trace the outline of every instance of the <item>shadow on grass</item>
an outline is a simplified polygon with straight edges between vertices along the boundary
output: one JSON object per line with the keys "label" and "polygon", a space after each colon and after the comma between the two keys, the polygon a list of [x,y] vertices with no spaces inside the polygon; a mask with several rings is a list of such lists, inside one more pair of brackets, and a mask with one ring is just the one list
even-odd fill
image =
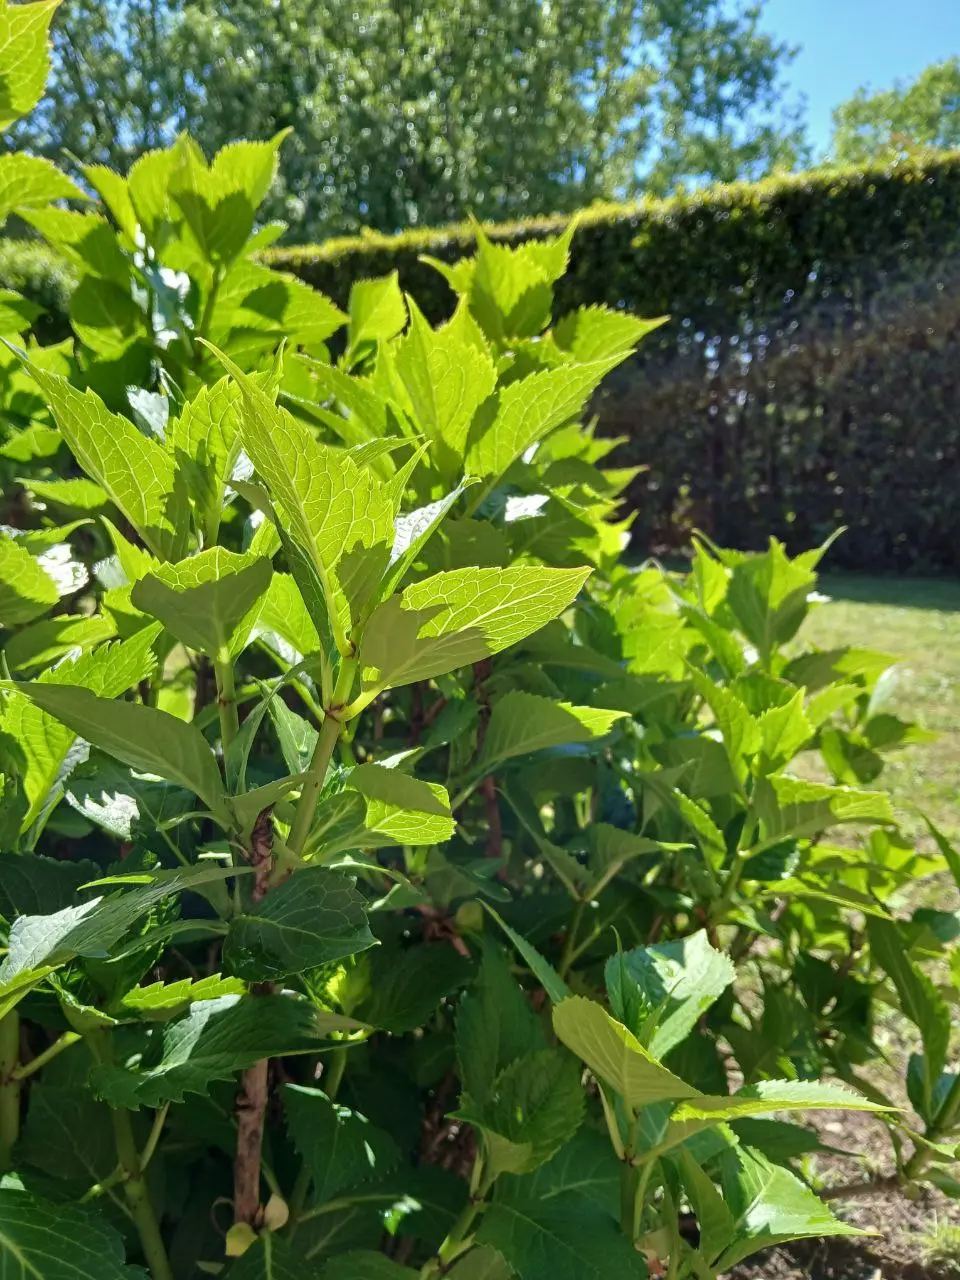
{"label": "shadow on grass", "polygon": [[945,612],[960,612],[960,580],[882,576],[872,576],[856,573],[827,572],[822,575],[819,589],[834,600],[873,605]]}

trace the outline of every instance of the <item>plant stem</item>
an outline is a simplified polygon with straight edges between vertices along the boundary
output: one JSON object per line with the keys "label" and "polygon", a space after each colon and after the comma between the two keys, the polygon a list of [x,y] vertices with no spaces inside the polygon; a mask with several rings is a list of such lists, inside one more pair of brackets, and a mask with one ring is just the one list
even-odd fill
{"label": "plant stem", "polygon": [[264,1058],[243,1072],[241,1092],[237,1102],[237,1145],[234,1172],[234,1221],[255,1225],[259,1216],[260,1204],[261,1155],[268,1091],[269,1059]]}
{"label": "plant stem", "polygon": [[12,1150],[19,1136],[20,1118],[21,1085],[18,1076],[20,1049],[20,1015],[13,1009],[0,1022],[0,1171],[5,1172],[10,1168]]}
{"label": "plant stem", "polygon": [[66,1049],[70,1047],[81,1039],[79,1033],[68,1031],[62,1034],[52,1045],[26,1063],[19,1066],[11,1073],[11,1079],[18,1081],[22,1081],[28,1078],[41,1069]]}
{"label": "plant stem", "polygon": [[206,300],[196,336],[204,339],[208,334],[224,277],[224,271],[221,266],[217,266],[214,271],[210,291]]}
{"label": "plant stem", "polygon": [[621,1161],[620,1182],[620,1209],[621,1229],[631,1242],[635,1239],[635,1211],[640,1182],[640,1170],[628,1159]]}
{"label": "plant stem", "polygon": [[302,853],[316,810],[317,804],[336,745],[343,727],[342,713],[352,688],[357,668],[357,659],[343,659],[331,700],[331,705],[326,708],[318,739],[309,768],[308,775],[301,792],[287,844],[291,851],[298,856]]}
{"label": "plant stem", "polygon": [[[174,1280],[154,1208],[144,1176],[133,1131],[130,1113],[127,1109],[110,1107],[110,1111],[125,1200],[138,1234],[144,1257],[153,1280]],[[92,1032],[86,1039],[95,1060],[103,1064],[109,1063],[112,1056],[108,1032]]]}
{"label": "plant stem", "polygon": [[138,1233],[143,1253],[153,1280],[174,1280],[153,1206],[140,1164],[133,1132],[130,1113],[123,1108],[111,1109],[111,1113],[118,1159],[124,1174],[123,1186],[125,1198]]}
{"label": "plant stem", "polygon": [[738,850],[733,864],[729,872],[720,898],[716,900],[710,914],[712,924],[722,924],[731,906],[739,885],[746,863],[748,855]]}
{"label": "plant stem", "polygon": [[226,752],[239,731],[239,722],[233,663],[217,661],[215,665],[222,749]]}
{"label": "plant stem", "polygon": [[564,947],[558,971],[560,977],[565,978],[571,967],[575,956],[575,945],[587,903],[583,900],[579,900],[575,907],[567,930]]}

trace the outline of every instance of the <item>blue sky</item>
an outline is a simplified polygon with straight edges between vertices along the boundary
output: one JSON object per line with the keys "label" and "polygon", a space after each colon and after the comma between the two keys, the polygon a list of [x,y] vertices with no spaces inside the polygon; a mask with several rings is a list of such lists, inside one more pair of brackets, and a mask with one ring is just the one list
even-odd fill
{"label": "blue sky", "polygon": [[830,116],[833,106],[851,95],[861,84],[868,83],[875,88],[889,87],[896,79],[914,78],[927,64],[960,54],[960,0],[767,0],[764,15],[764,28],[802,49],[787,73],[791,84],[807,97],[807,120],[811,139],[818,152],[826,148],[830,133]]}

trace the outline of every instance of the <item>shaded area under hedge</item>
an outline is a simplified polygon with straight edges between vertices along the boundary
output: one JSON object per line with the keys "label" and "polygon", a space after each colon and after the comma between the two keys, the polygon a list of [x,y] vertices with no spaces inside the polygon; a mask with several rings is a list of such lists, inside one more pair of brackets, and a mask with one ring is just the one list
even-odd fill
{"label": "shaded area under hedge", "polygon": [[[960,459],[960,153],[950,153],[885,168],[816,172],[758,183],[729,186],[661,202],[594,206],[582,213],[569,272],[558,288],[558,312],[598,302],[672,319],[645,343],[641,353],[610,380],[597,408],[605,431],[628,436],[618,460],[648,466],[632,487],[635,551],[668,551],[686,543],[691,526],[705,529],[723,544],[757,548],[774,532],[796,550],[821,539],[839,523],[851,530],[832,552],[832,563],[860,569],[960,570],[960,507],[955,499]],[[454,301],[447,283],[419,257],[425,253],[450,262],[473,250],[473,230],[465,225],[392,237],[369,235],[266,254],[272,266],[292,271],[343,305],[355,280],[395,270],[433,320],[449,313]],[[568,219],[550,218],[494,227],[491,234],[508,241],[555,233]],[[56,289],[51,285],[40,300],[49,308]],[[31,280],[14,282],[33,295]],[[0,277],[10,258],[0,252]]]}

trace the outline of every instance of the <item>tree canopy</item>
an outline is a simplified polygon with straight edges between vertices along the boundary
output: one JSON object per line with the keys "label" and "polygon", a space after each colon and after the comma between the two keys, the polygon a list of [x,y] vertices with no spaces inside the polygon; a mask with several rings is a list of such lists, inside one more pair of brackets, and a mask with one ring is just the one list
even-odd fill
{"label": "tree canopy", "polygon": [[948,149],[960,147],[960,57],[927,66],[913,82],[899,82],[889,89],[875,92],[862,88],[850,99],[836,108],[833,114],[833,133],[830,155],[838,163],[858,164],[871,160],[888,160],[923,148]]}
{"label": "tree canopy", "polygon": [[168,142],[179,129],[188,128],[209,154],[238,135],[263,139],[291,126],[269,212],[291,223],[291,238],[306,240],[368,227],[387,230],[460,218],[470,211],[499,218],[571,209],[597,198],[620,198],[704,180],[730,180],[792,167],[805,155],[796,112],[784,104],[782,72],[793,52],[762,29],[762,4],[727,5],[720,0],[507,0],[324,0],[94,0],[65,0],[54,26],[53,78],[40,109],[18,132],[14,143],[53,157],[68,152],[82,162],[107,162],[125,171],[142,151]]}

